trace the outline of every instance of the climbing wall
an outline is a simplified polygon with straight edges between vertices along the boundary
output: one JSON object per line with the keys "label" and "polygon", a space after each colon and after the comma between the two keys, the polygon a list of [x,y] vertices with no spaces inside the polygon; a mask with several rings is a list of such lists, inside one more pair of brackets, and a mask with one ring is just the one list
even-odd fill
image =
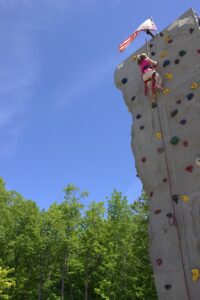
{"label": "climbing wall", "polygon": [[158,299],[163,300],[200,300],[200,33],[198,16],[191,9],[155,37],[148,42],[148,50],[151,58],[159,62],[158,70],[164,81],[164,91],[157,96],[158,107],[152,110],[150,100],[144,94],[144,84],[141,79],[139,68],[135,60],[136,55],[143,52],[147,52],[146,45],[137,51],[118,66],[115,73],[115,84],[122,92],[124,100],[133,119],[131,134],[132,138],[132,147],[135,158],[137,173],[143,182],[144,188],[149,196],[151,214],[149,226],[150,248],[150,255],[153,268]]}

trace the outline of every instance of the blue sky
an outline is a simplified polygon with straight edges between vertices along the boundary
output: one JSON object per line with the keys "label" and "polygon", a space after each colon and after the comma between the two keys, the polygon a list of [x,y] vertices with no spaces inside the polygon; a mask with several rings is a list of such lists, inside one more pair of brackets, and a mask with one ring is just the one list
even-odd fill
{"label": "blue sky", "polygon": [[130,144],[131,117],[125,105],[120,91],[115,88],[114,81],[114,71],[116,66],[144,43],[146,37],[143,32],[122,55],[117,50],[118,45],[146,19],[151,15],[160,31],[191,7],[200,13],[200,2],[196,0],[186,1],[142,1],[122,0],[0,0],[0,146],[0,175],[4,178],[8,189],[14,189],[20,193],[26,198],[36,201],[41,208],[47,208],[55,201],[61,201],[63,197],[63,188],[69,183],[73,183],[81,189],[89,191],[90,195],[88,201],[103,201],[106,196],[110,196],[114,188],[128,196],[130,203],[140,195],[142,186],[136,175],[135,166]]}

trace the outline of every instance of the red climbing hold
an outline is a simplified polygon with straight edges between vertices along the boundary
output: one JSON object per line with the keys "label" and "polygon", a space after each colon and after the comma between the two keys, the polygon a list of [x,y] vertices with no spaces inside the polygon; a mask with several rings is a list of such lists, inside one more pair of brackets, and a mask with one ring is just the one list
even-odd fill
{"label": "red climbing hold", "polygon": [[153,195],[153,191],[150,192],[150,197],[154,196]]}
{"label": "red climbing hold", "polygon": [[181,104],[181,99],[179,99],[175,102],[178,104]]}
{"label": "red climbing hold", "polygon": [[198,48],[197,51],[198,54],[200,54],[200,48]]}
{"label": "red climbing hold", "polygon": [[192,173],[193,169],[193,167],[194,166],[190,165],[186,167],[185,170],[186,171]]}
{"label": "red climbing hold", "polygon": [[167,178],[164,178],[163,181],[164,183],[167,182]]}

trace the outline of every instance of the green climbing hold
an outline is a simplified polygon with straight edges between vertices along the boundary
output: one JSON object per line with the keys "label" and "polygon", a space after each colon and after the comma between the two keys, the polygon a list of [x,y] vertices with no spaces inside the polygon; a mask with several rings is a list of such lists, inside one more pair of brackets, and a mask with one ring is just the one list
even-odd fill
{"label": "green climbing hold", "polygon": [[179,56],[182,57],[186,54],[186,51],[184,50],[180,50],[179,52]]}
{"label": "green climbing hold", "polygon": [[170,142],[172,145],[176,145],[179,141],[179,138],[175,136],[171,138]]}

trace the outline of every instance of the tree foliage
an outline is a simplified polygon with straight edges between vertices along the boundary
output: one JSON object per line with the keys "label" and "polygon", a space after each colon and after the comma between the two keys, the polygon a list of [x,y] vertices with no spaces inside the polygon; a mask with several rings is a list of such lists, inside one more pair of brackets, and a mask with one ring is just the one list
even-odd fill
{"label": "tree foliage", "polygon": [[156,294],[153,281],[153,276],[148,254],[148,239],[147,230],[149,214],[149,208],[147,196],[144,192],[134,203],[129,204],[126,197],[115,189],[106,202],[93,202],[85,209],[83,204],[84,199],[88,196],[88,192],[81,192],[75,185],[67,185],[64,190],[63,202],[59,203],[55,202],[45,211],[38,208],[35,202],[25,199],[18,193],[14,191],[7,191],[3,179],[0,178],[0,286],[0,299],[26,300],[30,299],[65,300],[96,300],[100,299],[111,300],[156,300]]}

